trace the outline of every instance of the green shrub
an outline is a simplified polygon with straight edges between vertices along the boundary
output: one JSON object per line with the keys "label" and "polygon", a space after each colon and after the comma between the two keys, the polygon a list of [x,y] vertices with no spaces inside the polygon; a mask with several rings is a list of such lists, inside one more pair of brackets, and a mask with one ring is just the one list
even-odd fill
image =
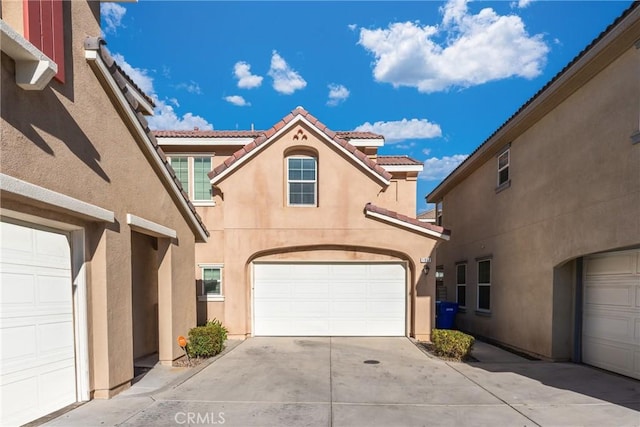
{"label": "green shrub", "polygon": [[469,356],[475,340],[473,337],[457,330],[433,329],[431,337],[434,346],[434,350],[437,355],[458,360],[463,360]]}
{"label": "green shrub", "polygon": [[204,358],[214,356],[220,353],[224,348],[224,343],[227,338],[227,330],[217,319],[207,321],[206,325],[193,328],[189,331],[187,349],[189,357],[200,357]]}

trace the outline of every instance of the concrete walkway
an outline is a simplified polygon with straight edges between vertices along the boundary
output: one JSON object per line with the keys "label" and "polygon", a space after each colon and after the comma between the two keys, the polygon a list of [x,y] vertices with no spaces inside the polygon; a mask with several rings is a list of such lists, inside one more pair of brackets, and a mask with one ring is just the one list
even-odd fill
{"label": "concrete walkway", "polygon": [[145,385],[142,380],[126,392],[109,401],[92,401],[48,423],[53,426],[102,426],[113,425],[136,426],[214,425],[245,426],[494,426],[498,425],[529,426],[640,426],[640,382],[581,365],[530,361],[483,343],[476,347],[474,355],[480,362],[468,363],[445,362],[426,353],[407,338],[253,338],[242,342],[194,375],[178,373],[174,380],[152,391],[151,376]]}

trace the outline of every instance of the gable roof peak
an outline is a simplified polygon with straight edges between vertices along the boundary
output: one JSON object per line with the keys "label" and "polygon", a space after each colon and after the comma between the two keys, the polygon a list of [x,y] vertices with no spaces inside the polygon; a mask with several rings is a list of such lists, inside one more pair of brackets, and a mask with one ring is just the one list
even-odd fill
{"label": "gable roof peak", "polygon": [[212,184],[215,184],[248,159],[254,155],[275,137],[283,132],[295,123],[302,120],[322,134],[327,141],[333,144],[341,151],[358,163],[368,172],[378,179],[386,186],[390,184],[391,174],[352,145],[348,141],[329,129],[328,127],[302,107],[298,106],[286,116],[269,129],[238,151],[208,174]]}

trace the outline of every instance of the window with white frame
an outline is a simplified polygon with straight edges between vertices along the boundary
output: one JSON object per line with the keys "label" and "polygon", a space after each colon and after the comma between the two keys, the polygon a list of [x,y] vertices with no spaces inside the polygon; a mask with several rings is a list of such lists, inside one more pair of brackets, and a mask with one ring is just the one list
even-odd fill
{"label": "window with white frame", "polygon": [[477,284],[478,288],[477,305],[477,310],[482,311],[489,312],[491,307],[491,260],[487,259],[478,261],[478,280]]}
{"label": "window with white frame", "polygon": [[290,206],[317,206],[317,162],[315,157],[296,155],[287,158],[287,204]]}
{"label": "window with white frame", "polygon": [[443,205],[442,200],[436,203],[435,221],[436,225],[441,226],[442,226],[443,210]]}
{"label": "window with white frame", "polygon": [[173,155],[168,159],[189,198],[196,204],[212,203],[212,189],[208,175],[212,168],[212,156],[201,156],[195,157],[184,155]]}
{"label": "window with white frame", "polygon": [[200,264],[201,272],[201,299],[210,300],[223,300],[222,285],[223,269],[222,265],[216,265]]}
{"label": "window with white frame", "polygon": [[498,157],[498,187],[504,185],[509,182],[510,176],[509,172],[510,164],[510,150],[508,149],[501,153]]}
{"label": "window with white frame", "polygon": [[193,188],[193,201],[211,201],[212,197],[212,187],[208,175],[208,173],[212,170],[211,165],[211,157],[194,157],[193,160]]}
{"label": "window with white frame", "polygon": [[467,265],[463,263],[456,265],[456,300],[460,308],[466,308],[466,281]]}
{"label": "window with white frame", "polygon": [[188,193],[189,185],[189,176],[188,157],[171,157],[170,160],[171,165],[175,172],[178,179],[182,185],[184,190]]}

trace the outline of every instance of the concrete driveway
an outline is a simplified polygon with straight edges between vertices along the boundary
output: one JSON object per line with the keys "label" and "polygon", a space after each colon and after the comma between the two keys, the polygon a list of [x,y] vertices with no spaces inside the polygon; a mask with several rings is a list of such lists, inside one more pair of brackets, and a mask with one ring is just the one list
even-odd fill
{"label": "concrete driveway", "polygon": [[445,362],[427,355],[407,338],[252,338],[243,342],[198,373],[180,384],[149,393],[125,393],[109,401],[93,401],[53,421],[48,425],[84,425],[165,426],[188,425],[262,426],[503,426],[577,426],[640,426],[640,382],[580,365],[525,360],[481,343],[477,354],[481,362],[469,364]]}

